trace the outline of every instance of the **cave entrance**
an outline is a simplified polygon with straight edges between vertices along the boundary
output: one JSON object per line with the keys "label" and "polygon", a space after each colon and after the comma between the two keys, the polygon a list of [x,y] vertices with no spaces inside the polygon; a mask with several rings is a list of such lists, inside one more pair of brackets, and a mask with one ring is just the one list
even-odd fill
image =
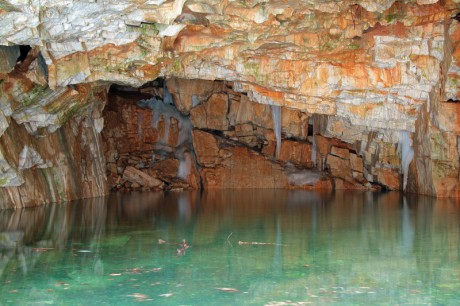
{"label": "cave entrance", "polygon": [[171,95],[166,88],[164,79],[159,78],[138,88],[116,85],[111,85],[108,96],[108,103],[103,112],[105,127],[102,133],[105,146],[104,150],[107,164],[108,180],[111,189],[127,191],[131,190],[196,189],[200,187],[193,155],[190,118],[179,112],[173,103]]}
{"label": "cave entrance", "polygon": [[108,103],[103,112],[105,124],[102,134],[104,140],[109,184],[112,189],[128,191],[133,190],[158,190],[212,188],[317,188],[330,187],[330,183],[321,172],[315,170],[316,156],[311,117],[303,111],[253,102],[246,93],[234,90],[233,83],[224,81],[190,80],[174,78],[166,80],[159,78],[138,88],[115,85],[110,87]]}

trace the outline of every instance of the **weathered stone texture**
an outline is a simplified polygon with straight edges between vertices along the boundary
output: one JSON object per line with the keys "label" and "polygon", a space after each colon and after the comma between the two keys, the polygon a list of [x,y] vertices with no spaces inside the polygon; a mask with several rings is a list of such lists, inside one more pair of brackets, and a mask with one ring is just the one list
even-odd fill
{"label": "weathered stone texture", "polygon": [[200,173],[203,183],[207,188],[299,188],[330,189],[330,184],[327,184],[327,179],[311,174],[309,170],[304,170],[304,175],[313,177],[311,181],[303,185],[295,183],[292,179],[292,174],[280,164],[273,162],[263,155],[243,146],[233,144],[222,138],[203,131],[193,130],[193,140],[195,148],[201,148],[196,151],[197,155],[197,162],[201,166]]}
{"label": "weathered stone texture", "polygon": [[162,187],[163,183],[162,181],[143,172],[131,166],[128,166],[124,169],[123,174],[123,179],[124,179],[134,184],[137,184],[137,186],[144,186],[148,188],[152,188],[152,189],[156,188],[160,190]]}
{"label": "weathered stone texture", "polygon": [[19,59],[20,53],[19,46],[0,46],[0,73],[7,73],[11,71],[14,67],[16,64],[18,57]]}
{"label": "weathered stone texture", "polygon": [[[97,122],[100,117],[105,97],[105,87],[98,92],[93,92],[93,98],[89,97],[90,107],[80,111],[76,117],[68,121],[55,131],[51,133],[44,129],[38,130],[39,134],[30,135],[24,126],[20,125],[13,121],[0,139],[0,150],[11,167],[15,169],[19,184],[15,184],[15,179],[10,183],[2,170],[0,176],[8,181],[0,181],[5,187],[0,189],[0,208],[24,207],[40,205],[46,203],[72,200],[105,195],[107,191],[105,171],[105,160],[102,150],[102,143]],[[28,164],[25,160],[24,151],[26,146],[34,151],[42,159],[41,163]]]}
{"label": "weathered stone texture", "polygon": [[[189,123],[173,106],[165,104],[163,100],[158,100],[145,93],[150,89],[144,88],[143,93],[139,91],[123,91],[109,94],[109,101],[103,115],[106,121],[106,127],[101,134],[104,141],[104,153],[108,161],[108,182],[111,188],[126,190],[139,189],[148,190],[200,188],[200,180],[194,162],[194,158],[191,154],[191,127]],[[152,88],[152,92],[160,92],[159,88]]]}
{"label": "weathered stone texture", "polygon": [[228,129],[228,121],[227,117],[228,109],[228,95],[223,93],[216,93],[211,96],[206,102],[195,107],[190,111],[190,115],[193,126],[202,129],[220,130],[224,131]]}
{"label": "weathered stone texture", "polygon": [[[237,153],[258,163],[264,171],[278,164],[285,172],[292,165],[293,172],[317,168],[334,177],[335,188],[370,188],[372,184],[402,190],[403,177],[408,178],[407,191],[437,196],[457,196],[459,192],[460,154],[457,104],[460,99],[460,8],[457,0],[379,1],[198,1],[144,1],[90,2],[45,0],[40,2],[8,0],[0,10],[0,141],[6,145],[15,136],[25,140],[11,149],[4,144],[0,151],[0,186],[22,186],[30,181],[45,181],[27,174],[50,171],[43,166],[50,160],[55,168],[58,158],[45,150],[41,135],[56,148],[62,167],[53,177],[68,177],[71,164],[94,155],[102,159],[99,135],[105,123],[112,128],[105,131],[108,180],[113,187],[130,188],[132,183],[122,178],[127,166],[150,171],[165,160],[173,159],[178,174],[165,173],[161,180],[170,188],[195,188],[201,185],[198,172],[207,174],[205,182],[221,183],[224,168],[211,169],[216,162],[231,165],[229,154]],[[86,188],[74,187],[66,178],[63,189],[73,192],[57,192],[55,188],[36,201],[66,199],[103,193],[100,183],[105,178],[89,179],[80,171],[74,184],[83,184]],[[98,88],[109,83],[140,87],[126,107],[110,103],[102,120],[99,105],[106,97]],[[191,147],[192,128],[212,131],[212,139],[218,138],[233,149],[214,152],[216,140],[200,144],[211,151],[203,153],[198,146]],[[39,185],[32,183],[30,194],[25,191],[7,194],[19,206],[34,202]],[[405,171],[401,152],[396,151],[402,135],[410,135],[407,149],[415,155]],[[30,45],[32,49],[24,60],[17,64],[18,45]],[[163,76],[166,86],[139,86]],[[274,122],[273,106],[281,106],[281,122]],[[194,150],[203,158],[199,170],[191,157]],[[312,176],[296,176],[295,182],[311,181]],[[21,168],[18,157],[26,145],[31,151],[25,151]],[[91,168],[92,162],[85,160],[82,170]],[[242,158],[234,156],[235,162],[243,163]],[[279,125],[281,134],[274,133]]]}

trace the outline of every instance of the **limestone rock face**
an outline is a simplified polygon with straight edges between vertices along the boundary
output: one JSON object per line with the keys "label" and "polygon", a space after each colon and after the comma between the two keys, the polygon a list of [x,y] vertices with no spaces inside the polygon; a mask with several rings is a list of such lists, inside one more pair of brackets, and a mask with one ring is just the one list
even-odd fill
{"label": "limestone rock face", "polygon": [[145,186],[149,188],[156,188],[161,189],[162,181],[143,172],[131,166],[127,166],[129,167],[126,167],[123,173],[123,178],[129,181],[134,184],[136,184],[140,186]]}
{"label": "limestone rock face", "polygon": [[[203,174],[222,168],[211,166],[228,162],[232,158],[213,154],[216,147],[208,143],[209,154],[200,156],[192,130],[210,134],[217,143],[229,144],[232,150],[264,167],[280,165],[282,173],[296,173],[287,184],[303,181],[296,175],[305,169],[323,171],[336,188],[373,188],[377,186],[436,196],[460,196],[459,114],[460,88],[460,9],[458,0],[376,1],[259,1],[169,0],[147,1],[27,1],[5,0],[0,9],[0,179],[1,193],[18,205],[105,194],[104,157],[108,160],[108,181],[113,188],[132,188],[122,176],[126,167],[131,166],[161,180],[169,188],[197,188],[209,180],[203,180]],[[101,116],[108,85],[139,87],[130,107],[114,107],[117,111]],[[99,143],[105,120],[113,127],[104,136],[104,149]],[[141,87],[158,78],[166,80],[164,86]],[[72,167],[82,163],[80,156],[91,157],[75,172]],[[67,183],[57,189],[58,176]],[[165,171],[166,160],[175,170]],[[60,168],[50,180],[50,170]],[[49,153],[45,145],[50,145],[56,152]],[[76,173],[75,181],[69,178],[70,173]],[[276,119],[279,105],[281,120]],[[10,144],[18,137],[18,144]]]}
{"label": "limestone rock face", "polygon": [[83,84],[67,87],[60,87],[53,90],[42,80],[46,79],[46,74],[40,61],[40,55],[37,49],[33,49],[18,63],[14,60],[14,70],[1,74],[0,93],[0,208],[33,206],[51,202],[66,201],[105,195],[107,191],[105,171],[105,160],[102,149],[100,133],[103,127],[102,111],[107,99],[106,86]]}
{"label": "limestone rock face", "polygon": [[18,58],[20,55],[20,50],[19,46],[0,46],[0,73],[7,73],[11,71],[14,67]]}
{"label": "limestone rock face", "polygon": [[163,88],[153,88],[150,94],[141,91],[131,92],[122,91],[109,94],[109,101],[104,113],[106,127],[102,133],[104,154],[108,162],[107,167],[108,184],[112,189],[131,190],[135,189],[150,190],[175,189],[195,189],[200,187],[200,182],[192,154],[193,150],[191,144],[191,126],[189,118],[184,116],[173,106],[164,102],[168,99],[158,99],[153,97],[164,97]]}
{"label": "limestone rock face", "polygon": [[[303,140],[281,140],[281,155],[275,158],[275,137],[271,106],[264,105],[248,100],[247,96],[233,91],[231,83],[217,82],[212,83],[206,82],[200,86],[198,82],[176,79],[173,84],[172,94],[174,106],[169,104],[169,89],[166,82],[162,87],[123,90],[109,94],[109,101],[104,113],[106,127],[102,133],[105,155],[108,162],[108,178],[111,188],[124,190],[147,189],[221,188],[281,188],[332,189],[331,180],[327,174],[316,171],[311,160],[312,152],[311,145],[303,134],[298,137]],[[207,87],[209,91],[189,107],[188,116],[179,111],[186,104],[180,100],[199,96],[202,87]],[[292,121],[280,119],[279,124],[285,135],[293,135]],[[287,110],[288,117],[301,118],[307,117],[301,111]],[[165,184],[147,184],[152,178]],[[196,92],[191,84],[198,85]],[[155,98],[145,93],[150,91]]]}
{"label": "limestone rock face", "polygon": [[[105,195],[107,191],[105,171],[105,159],[103,153],[100,133],[101,127],[101,111],[106,99],[105,87],[88,91],[81,91],[76,95],[81,95],[87,106],[80,109],[75,108],[73,118],[69,117],[66,122],[60,121],[61,126],[51,132],[45,127],[39,128],[32,133],[24,124],[19,125],[12,119],[8,117],[9,125],[0,139],[0,186],[0,208],[23,207],[39,205],[50,202],[67,201]],[[64,106],[66,101],[60,101]]]}
{"label": "limestone rock face", "polygon": [[222,138],[203,131],[195,130],[193,133],[193,141],[196,148],[197,162],[201,166],[200,173],[203,183],[206,188],[291,188],[318,189],[331,189],[330,182],[314,171],[308,170],[293,172],[288,171],[279,164],[271,161],[266,157],[244,146],[236,145]]}
{"label": "limestone rock face", "polygon": [[228,125],[229,123],[227,118],[228,106],[228,95],[224,94],[213,94],[206,102],[195,107],[191,110],[191,118],[193,126],[203,129],[226,130],[228,129]]}

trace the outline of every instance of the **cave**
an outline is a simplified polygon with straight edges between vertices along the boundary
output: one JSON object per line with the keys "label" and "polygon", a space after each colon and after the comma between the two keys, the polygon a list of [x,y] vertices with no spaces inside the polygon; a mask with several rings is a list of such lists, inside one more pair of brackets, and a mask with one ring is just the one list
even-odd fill
{"label": "cave", "polygon": [[[15,208],[101,196],[113,191],[167,191],[239,188],[396,191],[457,199],[459,192],[458,99],[458,8],[451,2],[423,1],[414,5],[392,0],[376,4],[343,2],[343,8],[314,4],[279,7],[277,3],[228,4],[226,11],[201,4],[184,4],[177,0],[123,13],[123,19],[88,16],[82,19],[92,25],[88,28],[54,26],[53,14],[61,14],[73,22],[72,4],[42,9],[46,31],[20,31],[21,26],[8,30],[0,44],[0,89],[2,93],[0,120],[0,178],[1,208]],[[29,12],[14,1],[5,7],[5,16]],[[258,26],[255,30],[241,31],[240,27]],[[88,6],[97,9],[101,4],[92,1]],[[336,26],[325,20],[337,20]]]}
{"label": "cave", "polygon": [[[219,81],[193,80],[171,78],[166,80],[160,79],[139,88],[112,86],[108,96],[108,102],[103,112],[105,125],[102,136],[109,173],[108,178],[109,188],[116,190],[166,190],[222,188],[281,188],[332,189],[332,183],[327,174],[316,169],[316,149],[312,135],[308,134],[313,118],[304,112],[274,105],[266,105],[250,101],[246,93],[234,92],[233,82]],[[346,178],[352,179],[351,167]],[[322,152],[318,152],[318,158],[322,158]],[[356,182],[357,186],[368,187]]]}
{"label": "cave", "polygon": [[[233,82],[224,81],[192,80],[177,78],[159,78],[138,88],[114,85],[110,86],[106,105],[103,111],[104,128],[101,133],[107,167],[108,188],[112,190],[129,191],[246,188],[277,188],[331,191],[337,189],[370,190],[399,190],[405,177],[410,175],[408,166],[404,175],[402,167],[385,171],[386,177],[379,177],[378,172],[371,169],[377,166],[377,158],[367,160],[363,157],[373,143],[379,143],[379,135],[364,135],[371,143],[360,141],[348,143],[333,135],[327,133],[329,117],[296,109],[251,101],[246,92],[235,91]],[[385,144],[393,148],[393,158],[404,160],[412,151],[410,144],[405,146],[402,140],[400,144]],[[401,154],[399,158],[396,152],[399,147]]]}
{"label": "cave", "polygon": [[0,300],[7,304],[135,304],[139,302],[179,305],[197,305],[410,304],[458,305],[460,285],[457,279],[460,232],[460,9],[458,0],[301,1],[279,0],[213,1],[209,0],[33,1],[5,0],[0,5],[0,285]]}

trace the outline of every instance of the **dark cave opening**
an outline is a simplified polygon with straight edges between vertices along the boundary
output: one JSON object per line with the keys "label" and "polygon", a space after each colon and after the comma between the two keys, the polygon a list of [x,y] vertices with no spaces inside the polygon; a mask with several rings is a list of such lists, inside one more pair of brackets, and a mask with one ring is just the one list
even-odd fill
{"label": "dark cave opening", "polygon": [[[108,103],[104,111],[105,129],[101,132],[106,145],[107,174],[109,185],[112,189],[126,191],[160,189],[165,190],[211,188],[277,188],[311,186],[306,188],[331,188],[328,182],[333,182],[341,188],[368,188],[359,165],[351,165],[350,154],[359,155],[356,150],[334,138],[322,137],[319,128],[321,121],[299,110],[283,108],[284,123],[280,120],[281,130],[280,155],[276,155],[277,141],[274,129],[273,106],[250,100],[246,92],[235,91],[232,83],[217,81],[157,78],[137,88],[115,84],[110,86]],[[149,176],[156,179],[157,185],[147,183]],[[136,177],[145,176],[147,181],[136,181]],[[317,166],[316,154],[321,154],[321,161]],[[278,177],[278,180],[267,180],[267,177]],[[374,188],[385,189],[377,184],[373,184]],[[316,137],[321,137],[317,148]],[[349,169],[349,173],[343,173],[342,169]],[[257,170],[250,170],[255,163]],[[260,169],[267,169],[262,176]],[[327,166],[329,171],[321,172]],[[286,124],[286,118],[292,120]],[[256,180],[247,180],[253,176]]]}
{"label": "dark cave opening", "polygon": [[32,49],[30,45],[21,45],[19,46],[20,54],[18,58],[17,57],[17,62],[21,62],[25,60],[28,54],[31,50]]}

